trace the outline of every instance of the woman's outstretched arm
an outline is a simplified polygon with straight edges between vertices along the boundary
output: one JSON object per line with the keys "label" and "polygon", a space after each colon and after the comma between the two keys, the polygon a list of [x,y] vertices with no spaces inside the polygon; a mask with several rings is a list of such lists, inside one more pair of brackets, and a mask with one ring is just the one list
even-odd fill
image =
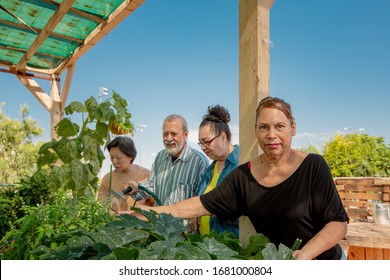
{"label": "woman's outstretched arm", "polygon": [[[180,202],[171,205],[157,206],[152,207],[143,205],[136,206],[144,210],[152,210],[158,213],[166,213],[178,218],[182,218],[186,219],[195,218],[206,215],[212,215],[206,209],[201,202],[199,195]],[[134,211],[122,211],[118,214],[132,214],[138,216]]]}

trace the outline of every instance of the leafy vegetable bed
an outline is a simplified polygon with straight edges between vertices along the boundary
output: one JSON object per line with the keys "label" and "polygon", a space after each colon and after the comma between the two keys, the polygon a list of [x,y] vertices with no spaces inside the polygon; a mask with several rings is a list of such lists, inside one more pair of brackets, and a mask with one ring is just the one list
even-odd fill
{"label": "leafy vegetable bed", "polygon": [[36,249],[32,253],[41,259],[78,260],[95,260],[99,259],[112,260],[186,260],[192,259],[196,260],[263,259],[291,259],[292,250],[282,244],[278,248],[262,234],[258,234],[251,237],[249,245],[243,249],[238,239],[234,235],[227,233],[218,236],[215,232],[204,237],[198,234],[186,234],[182,221],[167,214],[159,214],[158,216],[153,213],[142,211],[142,213],[150,219],[149,223],[142,221],[132,215],[121,215],[118,219],[99,228],[97,232],[89,232],[85,230],[74,230],[54,236],[53,241],[66,240],[64,246],[55,249],[42,246]]}

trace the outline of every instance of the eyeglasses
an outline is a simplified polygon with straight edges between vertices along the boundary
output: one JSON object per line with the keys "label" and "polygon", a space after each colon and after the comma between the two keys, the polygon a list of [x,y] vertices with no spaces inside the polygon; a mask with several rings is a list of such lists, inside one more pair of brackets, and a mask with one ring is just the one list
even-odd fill
{"label": "eyeglasses", "polygon": [[212,142],[217,138],[222,135],[220,134],[216,136],[210,140],[201,142],[198,142],[198,144],[201,148],[203,146],[205,147],[209,147]]}

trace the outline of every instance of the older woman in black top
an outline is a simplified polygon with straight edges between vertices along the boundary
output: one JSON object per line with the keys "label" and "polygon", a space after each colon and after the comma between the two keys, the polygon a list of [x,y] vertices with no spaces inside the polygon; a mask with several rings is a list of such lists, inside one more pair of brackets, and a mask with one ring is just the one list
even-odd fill
{"label": "older woman in black top", "polygon": [[280,98],[267,97],[260,101],[256,114],[256,125],[255,130],[258,143],[263,153],[250,161],[239,166],[228,175],[219,186],[207,194],[172,205],[152,208],[158,212],[170,213],[176,217],[191,218],[203,215],[212,214],[228,218],[233,220],[242,215],[248,216],[257,232],[265,234],[276,245],[282,243],[290,248],[296,238],[302,239],[302,248],[294,252],[293,256],[297,259],[305,260],[312,259],[341,259],[343,254],[338,242],[346,235],[348,218],[334,184],[328,165],[320,155],[312,154],[307,154],[291,148],[292,137],[296,135],[296,124],[292,114],[290,105]]}

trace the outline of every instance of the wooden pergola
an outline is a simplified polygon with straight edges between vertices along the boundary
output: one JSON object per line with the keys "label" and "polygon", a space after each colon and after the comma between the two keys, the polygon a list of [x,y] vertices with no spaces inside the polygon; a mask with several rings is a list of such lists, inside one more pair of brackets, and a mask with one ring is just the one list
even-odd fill
{"label": "wooden pergola", "polygon": [[[74,72],[78,59],[82,56],[142,4],[145,0],[67,0],[59,3],[51,0],[43,0],[39,1],[33,0],[9,0],[0,4],[0,63],[0,72],[13,74],[31,93],[44,107],[50,113],[51,123],[51,140],[56,138],[54,127],[64,117],[64,110],[71,85]],[[46,93],[38,83],[38,79],[50,81],[50,93]],[[61,83],[63,74],[65,77],[61,93]]]}
{"label": "wooden pergola", "polygon": [[[4,41],[0,46],[0,71],[15,75],[20,81],[46,109],[50,113],[51,121],[51,139],[56,138],[54,126],[62,119],[74,72],[78,59],[142,4],[145,0],[78,0],[71,0],[63,1],[59,4],[53,1],[43,1],[37,9],[45,9],[49,8],[53,11],[50,17],[42,28],[25,24],[14,13],[21,2],[27,5],[33,5],[40,1],[27,0],[23,1],[7,0],[8,7],[2,2],[0,7],[3,12],[0,17],[0,24],[7,26],[10,32],[14,29],[21,30],[28,35],[33,31],[37,33],[26,50],[12,45],[4,47]],[[260,153],[254,133],[256,108],[259,101],[270,94],[270,64],[269,35],[270,10],[275,0],[239,0],[239,130],[240,162],[244,162],[256,156]],[[96,24],[94,28],[81,39],[57,33],[58,27],[66,18],[73,16]],[[49,53],[41,53],[42,46],[51,38],[55,40],[68,41],[79,45],[65,57],[59,57]],[[98,9],[86,11],[79,8],[74,3],[86,2],[97,4],[116,4],[117,6],[104,15],[97,14]],[[240,221],[240,238],[244,245],[255,231],[247,218],[243,217]],[[54,68],[43,67],[39,65],[31,66],[35,57],[61,60]],[[38,84],[37,79],[51,80],[50,93],[46,93]],[[17,61],[6,61],[2,53],[12,51],[19,55]],[[66,74],[61,93],[60,83],[65,72]],[[18,11],[23,11],[20,7]]]}

